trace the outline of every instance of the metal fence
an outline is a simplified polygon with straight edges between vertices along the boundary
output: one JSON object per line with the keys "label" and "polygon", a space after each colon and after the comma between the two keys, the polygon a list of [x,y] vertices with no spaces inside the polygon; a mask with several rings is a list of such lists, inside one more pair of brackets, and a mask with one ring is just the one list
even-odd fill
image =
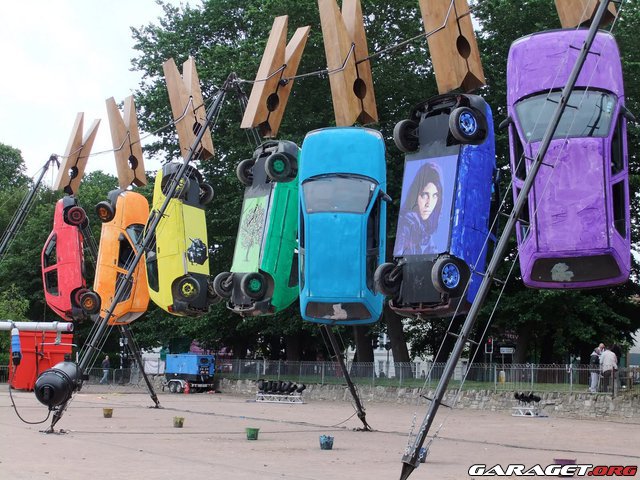
{"label": "metal fence", "polygon": [[[522,392],[589,392],[592,373],[596,373],[595,386],[597,392],[602,393],[640,392],[640,367],[621,368],[607,386],[605,377],[586,366],[565,365],[515,364],[508,365],[492,364],[474,364],[470,366],[462,361],[456,366],[448,388]],[[345,383],[344,376],[337,362],[300,362],[247,359],[218,361],[217,372],[219,377],[235,380],[280,380],[298,383],[326,385]],[[387,363],[347,362],[347,369],[354,383],[360,385],[400,387],[407,388],[435,388],[444,370],[445,363],[414,362],[408,363],[393,362]],[[104,383],[113,386],[123,385],[145,387],[141,373],[137,368],[125,369],[110,369]],[[100,368],[90,369],[87,384],[98,385],[102,379],[104,371]],[[145,366],[145,371],[152,376],[160,376],[162,364],[155,361],[153,370]],[[8,367],[0,367],[0,384],[8,381]]]}

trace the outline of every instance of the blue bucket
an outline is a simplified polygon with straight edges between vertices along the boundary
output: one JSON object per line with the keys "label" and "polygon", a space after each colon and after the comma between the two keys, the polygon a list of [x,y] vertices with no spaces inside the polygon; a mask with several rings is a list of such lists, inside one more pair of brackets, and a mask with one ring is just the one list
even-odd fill
{"label": "blue bucket", "polygon": [[323,450],[332,450],[333,445],[334,437],[329,435],[320,435],[319,439],[320,441],[320,448]]}

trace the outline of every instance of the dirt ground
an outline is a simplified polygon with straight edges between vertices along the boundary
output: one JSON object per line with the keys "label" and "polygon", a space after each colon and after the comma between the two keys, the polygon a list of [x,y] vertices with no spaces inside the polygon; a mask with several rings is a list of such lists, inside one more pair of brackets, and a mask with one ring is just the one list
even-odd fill
{"label": "dirt ground", "polygon": [[[182,479],[282,479],[309,480],[344,479],[400,479],[401,461],[414,417],[419,426],[427,410],[426,405],[414,406],[375,403],[365,404],[367,419],[374,432],[355,431],[362,426],[351,403],[314,401],[303,404],[256,403],[253,398],[219,394],[179,394],[159,393],[162,409],[149,408],[154,404],[146,393],[102,393],[88,389],[76,394],[66,413],[56,427],[65,430],[63,434],[39,433],[51,424],[27,425],[19,419],[12,406],[7,387],[3,386],[0,396],[0,479],[98,480],[115,478],[143,480]],[[570,458],[582,463],[610,465],[640,465],[640,419],[624,422],[526,417],[512,417],[509,412],[492,412],[441,408],[431,431],[442,425],[425,461],[411,474],[411,479],[469,479],[468,467],[477,463],[489,465],[515,463],[548,465],[555,458]],[[48,412],[30,392],[12,392],[20,415],[27,421],[43,420]],[[318,437],[323,434],[335,436],[333,450],[320,450]],[[246,427],[260,428],[258,441],[246,440]],[[173,416],[184,416],[184,429],[173,428]],[[113,407],[113,418],[103,418],[103,407]]]}

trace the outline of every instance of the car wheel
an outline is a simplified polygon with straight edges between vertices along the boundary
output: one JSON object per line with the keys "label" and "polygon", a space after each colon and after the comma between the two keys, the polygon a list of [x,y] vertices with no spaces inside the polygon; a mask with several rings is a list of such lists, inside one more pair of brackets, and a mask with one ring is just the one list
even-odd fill
{"label": "car wheel", "polygon": [[176,382],[169,382],[169,391],[172,393],[176,393],[176,386],[177,386]]}
{"label": "car wheel", "polygon": [[193,277],[189,276],[181,277],[176,284],[176,291],[177,297],[181,300],[188,301],[198,296],[199,292],[199,286],[197,282]]}
{"label": "car wheel", "polygon": [[71,225],[77,226],[81,226],[87,219],[86,213],[85,213],[84,209],[78,206],[71,206],[66,212],[66,221]]}
{"label": "car wheel", "polygon": [[255,164],[255,159],[246,159],[241,161],[238,165],[236,169],[236,174],[241,183],[247,186],[251,186],[253,182],[253,174],[252,169]]}
{"label": "car wheel", "polygon": [[405,153],[415,152],[419,148],[418,125],[415,121],[408,119],[404,119],[397,123],[394,128],[393,135],[394,142],[399,150]]}
{"label": "car wheel", "polygon": [[98,217],[102,223],[112,221],[115,215],[115,211],[111,203],[106,201],[102,201],[97,204],[95,208],[96,213]]}
{"label": "car wheel", "polygon": [[[174,192],[173,198],[185,198],[190,187],[190,180],[185,176],[179,181],[177,186]],[[168,196],[169,191],[171,183],[174,179],[174,175],[171,175],[162,179],[161,188],[163,195]]]}
{"label": "car wheel", "polygon": [[234,275],[230,272],[222,272],[217,275],[214,279],[213,284],[213,289],[216,295],[222,298],[227,299],[231,297],[233,288],[233,281],[232,276]]}
{"label": "car wheel", "polygon": [[240,283],[240,287],[243,294],[253,299],[261,299],[265,295],[267,286],[265,279],[263,275],[257,272],[245,274]]}
{"label": "car wheel", "polygon": [[85,288],[80,288],[76,290],[75,290],[72,295],[72,300],[75,305],[79,307],[81,307],[82,303],[82,297],[85,293],[89,292],[89,289]]}
{"label": "car wheel", "polygon": [[207,289],[207,300],[209,304],[210,305],[214,305],[219,303],[222,301],[222,297],[221,297],[215,293],[215,291],[213,287],[213,283],[211,280],[208,282]]}
{"label": "car wheel", "polygon": [[206,205],[212,201],[214,197],[214,189],[210,184],[206,183],[202,183],[198,186],[200,187],[199,201],[201,205]]}
{"label": "car wheel", "polygon": [[290,156],[284,153],[274,153],[268,157],[265,164],[265,168],[267,175],[272,181],[279,182],[287,182],[292,180],[296,177],[293,174],[295,159],[293,162]]}
{"label": "car wheel", "polygon": [[176,388],[175,393],[182,393],[183,391],[183,389],[182,384],[178,383],[176,383]]}
{"label": "car wheel", "polygon": [[449,128],[453,137],[460,143],[478,143],[482,141],[486,135],[486,130],[484,126],[484,116],[480,113],[468,107],[457,107],[451,113],[449,119]]}
{"label": "car wheel", "polygon": [[467,270],[469,268],[461,261],[448,255],[442,255],[435,262],[431,272],[432,282],[435,288],[442,293],[446,293],[453,297],[460,296],[465,290],[468,278]]}
{"label": "car wheel", "polygon": [[394,272],[397,266],[393,263],[384,263],[378,267],[374,274],[374,287],[376,291],[386,296],[392,297],[398,294],[401,284],[401,272]]}
{"label": "car wheel", "polygon": [[100,296],[99,298],[98,294],[92,291],[86,291],[80,298],[80,305],[83,311],[87,314],[95,314],[99,312],[101,303]]}

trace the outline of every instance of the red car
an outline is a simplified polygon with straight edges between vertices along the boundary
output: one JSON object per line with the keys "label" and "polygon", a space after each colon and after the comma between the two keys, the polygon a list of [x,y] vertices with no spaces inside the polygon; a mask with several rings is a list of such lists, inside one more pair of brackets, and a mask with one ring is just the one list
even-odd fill
{"label": "red car", "polygon": [[71,196],[65,196],[57,202],[54,214],[53,229],[46,242],[42,251],[42,270],[45,298],[47,304],[55,313],[67,321],[80,320],[87,318],[80,307],[80,297],[87,291],[84,270],[83,237],[81,229],[88,224],[86,213],[77,203],[76,199]]}

